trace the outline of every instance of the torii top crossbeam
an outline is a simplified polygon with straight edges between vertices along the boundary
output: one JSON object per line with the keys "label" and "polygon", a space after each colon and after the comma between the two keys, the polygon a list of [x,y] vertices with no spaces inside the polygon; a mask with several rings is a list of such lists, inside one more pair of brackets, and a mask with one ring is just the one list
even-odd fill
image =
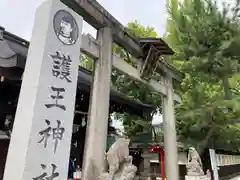
{"label": "torii top crossbeam", "polygon": [[99,29],[107,26],[112,28],[113,30],[113,41],[117,44],[125,49],[137,58],[142,56],[142,50],[137,39],[133,37],[128,33],[126,31],[124,26],[117,20],[104,8],[95,0],[60,0],[74,10],[80,15],[84,18],[84,20],[90,24],[92,26],[97,29]]}
{"label": "torii top crossbeam", "polygon": [[[146,52],[148,53],[149,49],[148,47],[147,50],[141,46],[144,44],[153,44],[156,48],[160,55],[171,55],[174,53],[170,47],[160,38],[143,38],[139,39],[135,37],[127,32],[125,27],[116,19],[103,7],[95,0],[60,0],[74,10],[83,17],[85,21],[95,28],[98,29],[105,27],[109,27],[112,29],[113,37],[113,41],[117,44],[123,48],[128,52],[137,58],[145,60],[145,56]],[[182,78],[182,74],[175,69],[171,67],[167,64],[159,61],[156,65],[157,67],[156,71],[160,73],[169,73],[172,78],[178,80],[178,81]],[[145,62],[139,62],[142,64]]]}
{"label": "torii top crossbeam", "polygon": [[[67,5],[80,15],[87,22],[97,30],[104,27],[110,27],[112,30],[112,38],[113,42],[117,44],[138,59],[138,69],[133,68],[132,66],[123,61],[116,61],[120,59],[115,56],[113,58],[113,67],[137,80],[149,85],[151,87],[159,92],[165,96],[166,94],[165,86],[160,84],[151,79],[145,81],[144,77],[149,77],[152,73],[154,69],[160,74],[164,76],[168,76],[172,79],[179,81],[181,81],[183,75],[178,71],[165,62],[160,60],[163,55],[171,55],[175,52],[160,38],[139,38],[135,37],[127,32],[126,28],[117,20],[104,8],[95,0],[60,0]],[[98,42],[91,38],[85,36],[81,50],[95,59],[98,59],[99,51],[98,46]],[[178,95],[175,92],[175,101],[179,102],[181,101]],[[85,42],[89,42],[86,45]]]}

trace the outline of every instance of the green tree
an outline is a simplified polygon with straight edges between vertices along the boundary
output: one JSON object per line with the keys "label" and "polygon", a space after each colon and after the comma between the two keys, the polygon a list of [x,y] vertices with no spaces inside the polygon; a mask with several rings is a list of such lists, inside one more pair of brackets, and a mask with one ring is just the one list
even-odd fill
{"label": "green tree", "polygon": [[[238,78],[237,74],[239,71],[239,55],[238,51],[240,43],[239,39],[240,35],[239,22],[237,18],[238,11],[237,4],[231,9],[229,5],[224,5],[221,11],[213,0],[185,0],[181,1],[175,0],[168,0],[167,7],[169,13],[169,17],[167,25],[167,33],[165,38],[175,50],[176,54],[170,62],[177,66],[180,70],[186,74],[185,78],[182,83],[182,103],[177,108],[177,123],[179,137],[181,141],[187,144],[194,145],[201,150],[207,146],[213,146],[213,138],[218,136],[216,130],[224,129],[225,135],[227,131],[224,128],[234,123],[239,116],[239,100],[233,95],[232,86],[237,85],[234,79]],[[220,139],[223,141],[227,140],[227,134],[225,139]],[[239,86],[234,88],[238,90]]]}

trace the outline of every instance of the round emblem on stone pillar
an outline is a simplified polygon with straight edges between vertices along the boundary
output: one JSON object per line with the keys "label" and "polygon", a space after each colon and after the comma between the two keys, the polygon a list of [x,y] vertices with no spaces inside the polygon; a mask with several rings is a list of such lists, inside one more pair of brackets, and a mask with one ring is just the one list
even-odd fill
{"label": "round emblem on stone pillar", "polygon": [[68,12],[64,10],[60,10],[56,12],[56,13],[53,20],[53,27],[56,35],[61,42],[65,45],[71,45],[75,44],[78,38],[78,32],[79,32],[77,23],[73,16]]}

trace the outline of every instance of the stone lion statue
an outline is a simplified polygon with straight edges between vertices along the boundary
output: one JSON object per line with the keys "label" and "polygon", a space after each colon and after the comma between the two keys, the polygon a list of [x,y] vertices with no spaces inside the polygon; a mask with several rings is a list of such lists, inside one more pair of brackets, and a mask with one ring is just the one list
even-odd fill
{"label": "stone lion statue", "polygon": [[119,138],[110,148],[108,152],[106,153],[106,157],[109,167],[109,173],[112,178],[113,176],[119,168],[121,162],[128,158],[129,154],[129,148],[128,148],[130,141],[129,139],[121,138]]}
{"label": "stone lion statue", "polygon": [[122,172],[120,178],[120,180],[133,180],[135,178],[137,170],[136,166],[132,165],[132,158],[130,155],[126,162],[123,166]]}
{"label": "stone lion statue", "polygon": [[188,162],[186,166],[187,168],[187,175],[192,176],[200,176],[204,175],[202,163],[201,159],[198,153],[195,148],[191,147],[189,149],[188,158]]}
{"label": "stone lion statue", "polygon": [[133,180],[135,176],[137,169],[133,164],[132,166],[132,158],[133,157],[129,156],[129,148],[128,148],[130,141],[129,139],[122,138],[118,138],[115,143],[111,146],[109,150],[106,154],[106,158],[109,169],[108,172],[105,172],[100,175],[98,179],[99,180]]}
{"label": "stone lion statue", "polygon": [[98,180],[112,180],[109,174],[110,173],[104,172],[106,173],[102,173],[98,178]]}

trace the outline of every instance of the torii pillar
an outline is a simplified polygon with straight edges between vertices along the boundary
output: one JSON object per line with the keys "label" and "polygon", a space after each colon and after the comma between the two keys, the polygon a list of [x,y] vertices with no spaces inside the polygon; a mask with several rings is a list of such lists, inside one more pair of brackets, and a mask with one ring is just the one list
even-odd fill
{"label": "torii pillar", "polygon": [[100,51],[99,59],[96,59],[94,63],[94,77],[90,103],[89,108],[89,115],[88,119],[86,137],[84,154],[83,167],[83,173],[82,180],[94,180],[104,171],[105,167],[105,162],[106,142],[108,126],[109,109],[110,91],[111,78],[112,66],[112,32],[111,28],[106,27],[98,30],[97,39],[100,46]]}
{"label": "torii pillar", "polygon": [[168,74],[166,78],[165,76],[165,82],[167,94],[168,95],[163,97],[163,114],[164,134],[164,141],[165,157],[164,155],[165,161],[166,179],[171,180],[178,180],[179,178],[178,156],[178,150],[177,143],[176,130],[174,110],[174,103],[173,94],[172,79]]}
{"label": "torii pillar", "polygon": [[[153,72],[153,68],[158,73],[162,75],[162,81],[164,92],[162,96],[163,105],[164,139],[165,160],[166,180],[179,180],[178,155],[177,142],[176,131],[174,105],[174,101],[177,99],[174,95],[173,85],[172,83],[173,79],[181,82],[182,74],[175,69],[166,62],[162,57],[164,55],[173,55],[174,53],[172,49],[160,38],[140,38],[140,43],[143,48],[144,53],[144,57],[142,67],[140,72],[142,77],[152,77],[150,76]],[[157,88],[158,92],[161,92],[160,88]],[[179,99],[176,101],[180,101]]]}

